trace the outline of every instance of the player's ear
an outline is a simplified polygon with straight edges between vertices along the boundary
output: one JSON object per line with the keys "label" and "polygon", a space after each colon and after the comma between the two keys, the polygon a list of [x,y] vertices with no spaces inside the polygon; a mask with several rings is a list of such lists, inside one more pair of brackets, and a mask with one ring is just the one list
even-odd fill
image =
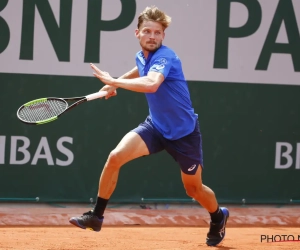
{"label": "player's ear", "polygon": [[139,37],[139,29],[136,29],[135,31],[135,35],[138,39]]}

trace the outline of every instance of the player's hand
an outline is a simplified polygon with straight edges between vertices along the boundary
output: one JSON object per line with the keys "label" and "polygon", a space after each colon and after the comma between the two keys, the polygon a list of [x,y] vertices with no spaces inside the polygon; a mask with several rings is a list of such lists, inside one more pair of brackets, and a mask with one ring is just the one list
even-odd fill
{"label": "player's hand", "polygon": [[99,91],[107,91],[108,93],[105,97],[106,100],[109,99],[109,98],[117,95],[116,87],[108,85],[106,85],[102,87]]}
{"label": "player's hand", "polygon": [[91,67],[95,72],[92,74],[105,84],[110,85],[112,85],[114,80],[114,78],[110,76],[110,74],[108,72],[102,71],[93,64],[91,62]]}

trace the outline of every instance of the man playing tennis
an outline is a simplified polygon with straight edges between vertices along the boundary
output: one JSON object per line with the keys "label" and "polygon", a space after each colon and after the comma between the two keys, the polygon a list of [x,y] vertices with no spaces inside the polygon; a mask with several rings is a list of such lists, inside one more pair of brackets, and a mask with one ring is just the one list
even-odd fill
{"label": "man playing tennis", "polygon": [[104,219],[103,215],[109,200],[116,186],[120,168],[126,163],[136,158],[152,154],[165,150],[177,161],[181,169],[181,178],[187,195],[198,201],[208,212],[211,218],[210,228],[206,240],[208,246],[217,246],[225,238],[225,228],[229,213],[227,208],[218,205],[214,192],[208,187],[202,184],[201,176],[203,165],[202,142],[198,119],[198,115],[194,113],[187,84],[182,69],[181,62],[175,52],[162,44],[165,34],[164,32],[171,22],[171,18],[156,7],[148,7],[139,15],[137,28],[135,34],[140,43],[142,49],[136,55],[136,67],[116,80],[108,73],[100,70],[95,65],[91,64],[95,76],[106,85],[101,90],[109,91],[106,99],[116,95],[116,89],[121,88],[136,92],[145,93],[149,107],[149,115],[143,123],[125,135],[117,146],[109,155],[100,178],[98,196],[94,209],[78,217],[71,218],[70,223],[84,229],[89,228],[95,231],[100,231]]}

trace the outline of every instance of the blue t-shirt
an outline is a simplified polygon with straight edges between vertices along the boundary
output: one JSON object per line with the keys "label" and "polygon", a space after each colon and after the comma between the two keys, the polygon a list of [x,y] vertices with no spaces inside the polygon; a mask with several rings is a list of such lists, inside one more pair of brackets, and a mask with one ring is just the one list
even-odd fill
{"label": "blue t-shirt", "polygon": [[166,138],[171,140],[175,140],[185,136],[194,131],[198,115],[194,113],[187,83],[183,74],[181,62],[179,58],[174,51],[163,45],[155,52],[149,52],[148,58],[146,60],[143,53],[141,50],[136,55],[136,64],[138,68],[139,74],[141,77],[147,75],[149,71],[159,72],[164,75],[164,80],[155,93],[146,93],[146,97],[148,102],[150,116],[156,129]]}

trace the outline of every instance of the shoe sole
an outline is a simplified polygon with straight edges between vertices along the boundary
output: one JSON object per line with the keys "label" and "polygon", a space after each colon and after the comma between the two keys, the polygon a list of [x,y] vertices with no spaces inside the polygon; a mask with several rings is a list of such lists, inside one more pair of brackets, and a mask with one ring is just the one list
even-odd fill
{"label": "shoe sole", "polygon": [[[206,244],[209,245],[207,246],[214,247],[219,246],[223,241],[224,243],[224,241],[226,234],[226,229],[225,231],[223,239],[218,243],[213,245]],[[224,213],[225,218],[226,216],[225,221],[225,226],[226,228],[227,221],[229,217],[229,210],[226,208],[224,208],[228,211],[227,212],[228,215],[225,215]],[[222,213],[223,211],[221,207]]]}
{"label": "shoe sole", "polygon": [[87,229],[92,231],[99,232],[100,230],[87,227],[85,227],[79,223],[78,222],[77,220],[69,220],[70,223],[75,226],[85,230]]}

